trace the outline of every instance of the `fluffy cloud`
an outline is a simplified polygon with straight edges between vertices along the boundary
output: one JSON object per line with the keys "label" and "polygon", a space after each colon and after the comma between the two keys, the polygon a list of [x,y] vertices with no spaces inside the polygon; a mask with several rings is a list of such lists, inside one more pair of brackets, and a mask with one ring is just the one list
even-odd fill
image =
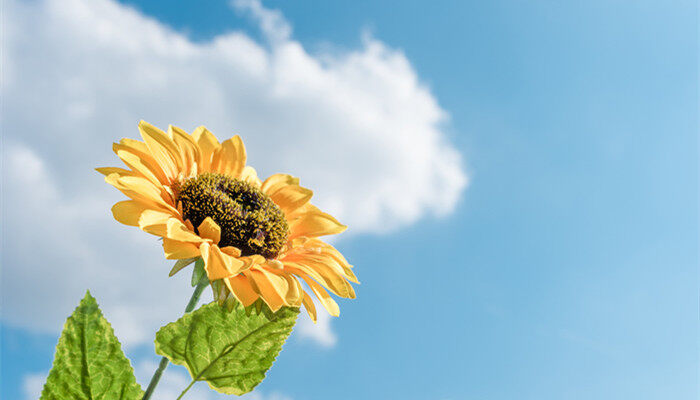
{"label": "fluffy cloud", "polygon": [[[112,221],[108,210],[121,196],[102,181],[91,168],[118,164],[108,145],[115,139],[137,136],[136,124],[141,118],[164,128],[169,122],[189,130],[204,123],[222,139],[239,132],[246,142],[250,160],[262,177],[275,172],[288,172],[302,177],[302,183],[316,191],[315,202],[350,226],[348,234],[377,233],[398,229],[426,216],[447,214],[453,209],[466,184],[459,154],[448,142],[441,128],[448,118],[428,89],[422,84],[404,54],[368,37],[360,49],[312,55],[291,37],[291,28],[279,12],[267,10],[254,0],[234,1],[235,6],[258,21],[266,39],[260,42],[239,31],[220,35],[200,44],[133,9],[110,0],[45,0],[21,2],[5,1],[2,90],[4,139],[2,273],[3,318],[7,323],[55,333],[87,287],[91,288],[126,344],[148,341],[158,326],[177,317],[187,296],[181,293],[185,277],[166,280],[167,269],[156,239]],[[314,328],[301,324],[298,333],[330,345],[336,340],[327,321]]]}
{"label": "fluffy cloud", "polygon": [[294,329],[295,332],[303,338],[309,339],[324,347],[331,347],[335,345],[337,341],[337,335],[332,331],[331,324],[331,317],[328,313],[318,313],[316,324],[304,313],[301,314],[297,323]]}

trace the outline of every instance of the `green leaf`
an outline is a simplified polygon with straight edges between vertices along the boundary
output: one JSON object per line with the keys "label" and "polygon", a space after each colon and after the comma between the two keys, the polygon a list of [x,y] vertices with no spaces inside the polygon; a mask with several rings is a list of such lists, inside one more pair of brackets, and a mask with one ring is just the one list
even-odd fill
{"label": "green leaf", "polygon": [[270,316],[263,313],[247,315],[244,307],[235,307],[231,312],[214,302],[184,316],[180,319],[161,328],[156,335],[156,353],[167,357],[172,363],[186,366],[195,381],[207,381],[211,388],[221,393],[241,395],[250,391],[264,379],[266,371],[270,368],[295,324],[299,310],[295,308],[283,308]]}
{"label": "green leaf", "polygon": [[95,300],[88,291],[74,312],[67,320],[57,346],[53,365],[46,382],[40,400],[63,400],[67,399],[104,400],[120,399],[122,400],[141,399],[143,392],[134,377],[132,366],[125,356],[109,322],[104,318]]}

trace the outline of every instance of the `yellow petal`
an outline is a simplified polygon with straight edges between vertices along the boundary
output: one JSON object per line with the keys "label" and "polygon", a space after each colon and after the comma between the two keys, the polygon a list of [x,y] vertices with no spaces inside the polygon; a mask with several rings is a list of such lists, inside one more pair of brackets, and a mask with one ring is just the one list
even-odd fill
{"label": "yellow petal", "polygon": [[[279,268],[274,264],[282,264],[275,260],[267,260],[260,269],[272,282],[282,282],[278,280],[281,278],[286,281],[286,285],[277,285],[278,292],[284,299],[287,305],[296,307],[300,306],[303,298],[303,291],[301,285],[295,277]],[[276,277],[272,277],[273,274]]]}
{"label": "yellow petal", "polygon": [[322,254],[328,257],[332,257],[338,264],[342,268],[345,275],[349,280],[355,283],[359,283],[359,281],[355,275],[352,270],[352,266],[338,250],[333,247],[333,246],[318,239],[311,239],[309,243],[310,246],[320,246]]}
{"label": "yellow petal", "polygon": [[207,242],[202,242],[199,247],[205,264],[205,270],[210,281],[221,279],[228,276],[231,276],[225,268],[222,258],[214,256],[214,249],[219,247],[215,245],[211,245]]}
{"label": "yellow petal", "polygon": [[314,323],[317,321],[317,315],[315,305],[309,294],[304,291],[303,296],[303,304],[309,316]]}
{"label": "yellow petal", "polygon": [[218,149],[220,145],[216,137],[209,131],[203,125],[194,130],[192,135],[193,139],[198,145],[200,152],[200,162],[199,169],[200,173],[210,171],[213,153]]}
{"label": "yellow petal", "polygon": [[291,248],[284,257],[284,260],[305,263],[307,260],[313,264],[319,263],[331,268],[338,274],[343,276],[356,283],[359,283],[351,269],[352,267],[339,252],[329,245],[317,239],[310,239],[303,247],[295,248]]}
{"label": "yellow petal", "polygon": [[168,237],[168,231],[167,226],[168,222],[172,217],[172,215],[168,213],[151,209],[147,209],[141,213],[138,221],[138,225],[142,230],[155,235],[163,237]]}
{"label": "yellow petal", "polygon": [[182,242],[177,241],[165,238],[163,240],[163,248],[167,259],[175,259],[194,258],[200,256],[200,252],[198,247],[192,243]]}
{"label": "yellow petal", "polygon": [[201,254],[203,260],[205,264],[205,269],[207,269],[207,264],[211,255],[211,249],[212,245],[208,242],[207,243],[206,241],[199,244],[199,250]]}
{"label": "yellow petal", "polygon": [[261,182],[257,175],[257,173],[254,168],[250,166],[246,166],[241,174],[240,179],[252,185],[257,188],[261,188]]}
{"label": "yellow petal", "polygon": [[301,285],[297,279],[293,276],[289,274],[285,274],[281,276],[288,281],[289,287],[289,291],[288,291],[285,299],[288,304],[293,307],[297,307],[301,306],[302,301],[304,292]]}
{"label": "yellow petal", "polygon": [[132,200],[127,200],[125,201],[120,201],[113,206],[111,210],[115,219],[123,224],[133,226],[139,226],[139,218],[144,211],[150,209],[142,203]]}
{"label": "yellow petal", "polygon": [[247,156],[243,143],[240,137],[237,135],[221,143],[221,145],[216,153],[214,154],[212,162],[212,169],[229,176],[239,178],[245,166]]}
{"label": "yellow petal", "polygon": [[[246,277],[248,278],[251,285],[273,312],[279,310],[285,303],[284,295],[282,293],[287,293],[287,281],[279,277],[272,274],[263,272],[263,270],[257,268],[253,268],[243,272]],[[269,276],[274,276],[270,280]]]}
{"label": "yellow petal", "polygon": [[319,263],[314,263],[307,260],[302,260],[302,262],[289,262],[285,260],[284,264],[285,270],[300,276],[307,275],[311,277],[322,284],[338,296],[349,298],[354,298],[355,294],[354,290],[350,284],[340,275],[335,271],[327,266]]}
{"label": "yellow petal", "polygon": [[262,183],[261,190],[269,196],[275,193],[275,192],[283,187],[290,185],[299,185],[299,179],[287,174],[274,174],[269,177]]}
{"label": "yellow petal", "polygon": [[176,218],[170,218],[167,222],[167,237],[171,239],[180,241],[198,243],[200,243],[205,240],[203,239],[188,228],[183,222]]}
{"label": "yellow petal", "polygon": [[280,208],[285,214],[290,214],[310,201],[313,194],[314,193],[310,190],[297,185],[287,185],[274,192],[270,197]]}
{"label": "yellow petal", "polygon": [[290,239],[301,236],[312,237],[342,233],[347,227],[338,222],[335,218],[328,214],[319,211],[317,212],[308,212],[297,219],[290,222],[289,227],[291,232]]}
{"label": "yellow petal", "polygon": [[284,257],[284,261],[289,262],[295,261],[300,262],[309,259],[313,262],[317,262],[322,263],[334,269],[337,273],[341,275],[351,282],[360,283],[356,276],[352,271],[352,267],[339,251],[332,246],[319,239],[298,238],[291,241],[288,249]]}
{"label": "yellow petal", "polygon": [[174,207],[165,200],[165,196],[170,196],[160,188],[156,187],[153,183],[146,179],[141,177],[131,176],[119,176],[116,172],[105,177],[105,181],[115,187],[127,196],[135,200],[139,200],[146,204],[154,204],[154,208],[159,208],[170,212],[176,215],[177,211]]}
{"label": "yellow petal", "polygon": [[154,159],[145,143],[130,139],[124,138],[118,143],[114,143],[112,148],[116,155],[120,151],[128,152],[138,157],[143,162],[158,179],[161,183],[165,184],[169,183],[165,173],[162,168],[155,159]]}
{"label": "yellow petal", "polygon": [[325,278],[328,287],[332,287],[336,293],[340,296],[353,299],[355,296],[355,292],[353,287],[345,278],[345,274],[342,268],[334,259],[322,256],[312,256],[305,259],[300,263],[316,271]]}
{"label": "yellow petal", "polygon": [[247,278],[242,275],[237,275],[230,278],[224,279],[224,282],[234,296],[242,305],[246,307],[254,303],[259,297],[249,282]]}
{"label": "yellow petal", "polygon": [[221,229],[211,217],[206,217],[202,223],[198,227],[197,231],[201,237],[212,240],[213,244],[218,244],[220,240],[221,234]]}
{"label": "yellow petal", "polygon": [[252,264],[246,262],[235,257],[229,255],[221,251],[221,249],[217,247],[219,254],[217,257],[221,257],[228,272],[234,275],[238,274],[252,266]]}
{"label": "yellow petal", "polygon": [[317,283],[313,280],[304,275],[301,275],[302,278],[306,283],[312,290],[324,307],[328,311],[330,315],[335,316],[339,316],[339,308],[337,304],[323,288]]}
{"label": "yellow petal", "polygon": [[217,245],[211,245],[204,241],[200,246],[200,251],[205,262],[205,269],[210,280],[212,281],[229,277],[236,275],[243,271],[246,267],[246,264],[242,261],[222,252]]}
{"label": "yellow petal", "polygon": [[192,171],[193,165],[200,163],[200,153],[197,144],[191,136],[185,131],[180,128],[170,125],[168,129],[168,133],[179,148],[180,152],[184,175],[187,176],[197,171]]}
{"label": "yellow petal", "polygon": [[241,261],[245,262],[249,267],[258,266],[264,264],[266,260],[265,258],[259,255],[252,255],[250,256],[240,257]]}
{"label": "yellow petal", "polygon": [[[309,255],[314,259],[324,263],[333,268],[350,281],[356,283],[360,283],[352,270],[352,266],[347,261],[338,251],[328,244],[322,243],[322,245],[317,248],[320,252]],[[317,238],[312,240],[318,240]],[[313,244],[309,244],[310,247]]]}
{"label": "yellow petal", "polygon": [[125,150],[117,150],[116,152],[119,158],[128,166],[134,171],[138,173],[155,184],[160,185],[161,183],[148,165],[140,158],[136,155],[132,153]]}
{"label": "yellow petal", "polygon": [[125,147],[150,156],[150,151],[146,143],[136,140],[128,138],[122,138],[119,142],[119,144]]}
{"label": "yellow petal", "polygon": [[285,214],[285,217],[289,225],[296,222],[308,214],[319,213],[323,213],[320,209],[309,202],[300,207],[293,212]]}
{"label": "yellow petal", "polygon": [[221,249],[224,253],[237,258],[241,256],[241,250],[233,246],[222,247]]}
{"label": "yellow petal", "polygon": [[133,171],[115,167],[99,167],[101,168],[96,168],[94,169],[105,176],[115,173],[119,176],[136,176],[136,175]]}
{"label": "yellow petal", "polygon": [[359,280],[350,267],[346,267],[341,264],[341,265],[343,269],[344,275],[349,281],[354,283],[356,284],[360,284]]}
{"label": "yellow petal", "polygon": [[168,178],[172,179],[176,178],[181,167],[180,162],[181,157],[177,146],[173,140],[168,134],[148,123],[144,121],[140,121],[139,126],[139,130],[143,139],[150,151],[150,153],[162,168]]}

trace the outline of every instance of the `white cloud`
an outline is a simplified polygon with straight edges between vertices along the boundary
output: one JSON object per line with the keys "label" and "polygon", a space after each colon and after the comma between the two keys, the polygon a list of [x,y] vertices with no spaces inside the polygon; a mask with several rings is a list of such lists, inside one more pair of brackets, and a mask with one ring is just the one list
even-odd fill
{"label": "white cloud", "polygon": [[3,319],[11,323],[35,330],[57,332],[88,288],[97,299],[125,346],[150,341],[156,329],[164,323],[178,318],[185,306],[189,293],[185,275],[167,280],[168,266],[163,260],[159,242],[153,237],[139,237],[138,232],[114,224],[105,205],[112,200],[109,193],[98,196],[82,193],[67,195],[58,190],[59,174],[51,172],[36,154],[24,147],[11,146],[3,150],[4,175],[2,279]]}
{"label": "white cloud", "polygon": [[[143,119],[165,128],[169,122],[189,130],[204,123],[222,139],[239,132],[246,142],[250,161],[263,177],[274,172],[288,172],[302,177],[302,183],[316,191],[315,202],[350,226],[348,234],[392,231],[431,215],[445,215],[453,209],[466,184],[459,153],[449,144],[441,127],[447,117],[403,54],[367,37],[361,49],[312,55],[291,37],[291,27],[279,12],[264,9],[257,1],[237,0],[236,7],[255,18],[268,39],[263,44],[240,32],[223,34],[199,44],[133,9],[110,0],[46,0],[19,2],[13,0],[3,3],[3,140],[2,275],[3,319],[10,324],[56,333],[87,287],[94,292],[122,341],[129,346],[151,340],[157,327],[178,317],[189,293],[184,277],[167,279],[167,266],[156,239],[133,228],[123,227],[111,219],[109,207],[122,196],[104,183],[92,168],[119,164],[110,151],[110,142],[125,136],[136,137],[136,121]],[[326,344],[336,339],[325,321],[312,330],[303,324],[297,332]]]}
{"label": "white cloud", "polygon": [[233,7],[238,10],[249,13],[258,23],[260,28],[267,37],[276,44],[290,39],[292,28],[279,10],[273,10],[263,7],[259,0],[234,0],[230,2]]}
{"label": "white cloud", "polygon": [[335,345],[337,341],[337,335],[332,331],[331,322],[331,316],[324,312],[317,313],[317,319],[316,324],[311,320],[306,312],[301,312],[294,330],[300,337],[314,341],[324,347],[331,347]]}
{"label": "white cloud", "polygon": [[38,373],[36,374],[31,374],[27,375],[23,378],[22,387],[24,394],[24,398],[27,400],[36,400],[40,398],[46,378],[48,375],[48,373]]}

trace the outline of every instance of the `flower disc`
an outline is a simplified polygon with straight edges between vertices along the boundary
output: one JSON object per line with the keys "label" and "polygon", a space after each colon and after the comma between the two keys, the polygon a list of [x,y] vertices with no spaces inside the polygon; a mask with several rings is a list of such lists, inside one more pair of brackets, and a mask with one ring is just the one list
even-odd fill
{"label": "flower disc", "polygon": [[185,181],[179,189],[178,201],[182,202],[183,216],[191,221],[196,228],[209,216],[221,227],[221,238],[219,243],[220,247],[233,246],[239,248],[244,256],[258,254],[270,259],[276,257],[286,241],[289,230],[282,211],[272,200],[258,189],[243,181],[219,173],[205,173]]}

